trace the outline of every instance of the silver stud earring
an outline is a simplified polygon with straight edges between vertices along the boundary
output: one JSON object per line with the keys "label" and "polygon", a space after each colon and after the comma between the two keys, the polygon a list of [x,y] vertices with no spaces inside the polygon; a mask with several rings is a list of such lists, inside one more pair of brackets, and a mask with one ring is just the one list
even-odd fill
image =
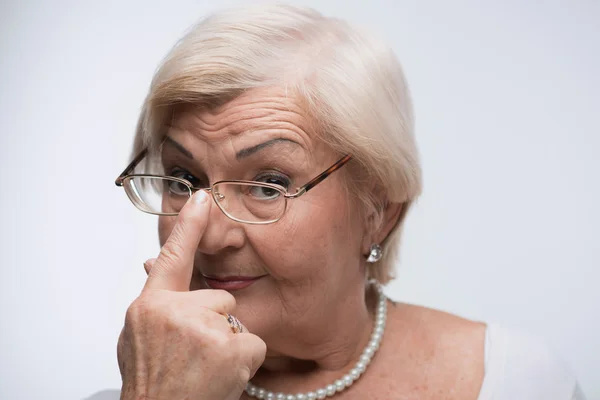
{"label": "silver stud earring", "polygon": [[366,261],[369,263],[375,263],[380,260],[383,254],[383,250],[379,244],[372,244],[370,248],[370,252]]}

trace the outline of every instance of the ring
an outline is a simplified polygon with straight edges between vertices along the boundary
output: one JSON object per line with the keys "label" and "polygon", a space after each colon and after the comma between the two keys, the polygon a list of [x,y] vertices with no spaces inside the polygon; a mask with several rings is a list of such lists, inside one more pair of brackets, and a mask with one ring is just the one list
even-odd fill
{"label": "ring", "polygon": [[239,320],[237,318],[230,314],[227,313],[224,315],[228,322],[233,333],[235,334],[243,332],[243,327]]}

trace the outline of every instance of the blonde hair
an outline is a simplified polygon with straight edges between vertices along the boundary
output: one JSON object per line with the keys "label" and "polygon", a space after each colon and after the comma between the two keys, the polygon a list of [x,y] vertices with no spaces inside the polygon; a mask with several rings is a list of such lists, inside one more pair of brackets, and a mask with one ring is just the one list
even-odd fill
{"label": "blonde hair", "polygon": [[278,4],[242,7],[216,13],[197,24],[176,44],[163,61],[153,79],[139,119],[134,145],[134,154],[144,147],[155,148],[177,105],[190,103],[210,108],[223,104],[253,88],[279,86],[298,99],[313,118],[317,133],[334,151],[353,156],[354,170],[349,174],[348,191],[363,204],[366,215],[374,212],[378,223],[387,202],[404,203],[398,223],[383,244],[384,256],[380,262],[369,267],[368,275],[385,284],[395,276],[394,264],[398,254],[403,223],[411,205],[421,192],[422,181],[417,149],[414,138],[414,120],[409,93],[400,64],[391,49],[371,34],[340,20],[326,17],[311,9]]}

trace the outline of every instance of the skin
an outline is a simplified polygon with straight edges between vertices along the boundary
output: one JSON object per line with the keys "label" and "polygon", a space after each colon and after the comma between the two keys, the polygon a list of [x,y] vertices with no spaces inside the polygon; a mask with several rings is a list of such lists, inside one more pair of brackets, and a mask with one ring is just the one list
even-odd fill
{"label": "skin", "polygon": [[[396,223],[403,205],[387,202],[382,225],[374,228],[371,217],[345,194],[349,168],[343,167],[306,194],[288,202],[286,213],[278,223],[260,226],[237,223],[224,215],[211,199],[175,217],[159,217],[159,237],[162,248],[159,258],[145,263],[149,283],[130,309],[118,348],[124,388],[125,399],[142,398],[157,390],[156,379],[165,379],[163,373],[147,374],[148,365],[179,377],[161,385],[169,388],[169,398],[246,398],[242,391],[247,377],[254,376],[253,383],[276,392],[301,393],[329,384],[352,368],[369,339],[372,328],[375,299],[371,290],[365,290],[366,255],[371,244],[382,242]],[[299,104],[277,89],[255,89],[212,111],[188,107],[177,112],[167,135],[178,145],[164,145],[165,168],[184,170],[203,183],[227,179],[258,180],[267,172],[283,173],[289,180],[289,192],[312,179],[340,158],[318,139],[307,115]],[[476,399],[483,379],[483,341],[486,326],[437,311],[411,305],[390,303],[386,330],[382,346],[364,375],[348,390],[336,396],[341,399]],[[252,285],[236,291],[209,290],[202,275],[225,276],[263,276]],[[225,309],[239,318],[250,332],[232,336],[223,317],[217,314]],[[235,153],[273,139],[283,139],[239,160]],[[169,282],[160,285],[161,292],[146,292],[158,278]],[[214,393],[211,377],[221,377]],[[221,335],[241,343],[222,342]]]}
{"label": "skin", "polygon": [[123,383],[121,393],[121,399],[175,399],[210,398],[232,400],[238,399],[246,381],[252,377],[265,358],[266,345],[260,338],[248,332],[234,334],[222,314],[232,312],[235,308],[235,298],[225,291],[204,290],[200,291],[188,291],[193,265],[193,251],[206,228],[207,212],[210,208],[210,198],[203,192],[199,192],[184,208],[169,238],[162,247],[159,257],[154,261],[146,283],[140,295],[128,309],[118,345],[118,360]]}

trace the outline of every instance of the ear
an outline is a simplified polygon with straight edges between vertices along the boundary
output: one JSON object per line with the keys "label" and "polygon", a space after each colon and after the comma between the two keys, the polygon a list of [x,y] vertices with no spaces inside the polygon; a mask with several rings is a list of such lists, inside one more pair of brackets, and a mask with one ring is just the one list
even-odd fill
{"label": "ear", "polygon": [[405,203],[386,202],[381,211],[376,211],[369,215],[366,222],[367,226],[363,240],[361,250],[363,255],[368,255],[370,251],[370,247],[374,244],[381,244],[386,240],[390,233],[397,225],[399,223],[404,211]]}

